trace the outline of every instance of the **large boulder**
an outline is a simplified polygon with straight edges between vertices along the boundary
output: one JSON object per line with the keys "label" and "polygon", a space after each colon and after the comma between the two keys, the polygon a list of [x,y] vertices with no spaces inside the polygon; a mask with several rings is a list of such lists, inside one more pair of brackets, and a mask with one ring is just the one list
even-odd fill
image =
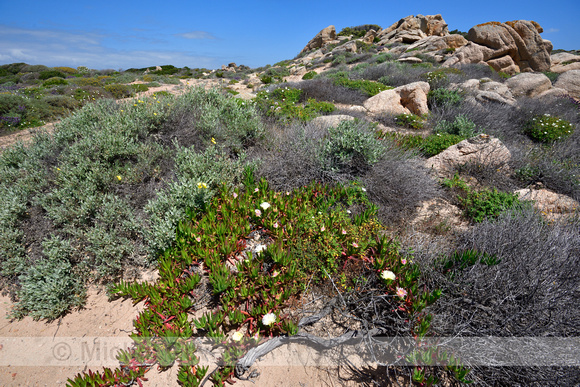
{"label": "large boulder", "polygon": [[336,30],[334,25],[330,25],[322,30],[311,40],[309,42],[303,49],[300,53],[306,52],[323,47],[327,43],[336,39]]}
{"label": "large boulder", "polygon": [[546,217],[551,220],[557,219],[566,215],[572,215],[580,209],[580,204],[575,200],[565,195],[559,194],[541,187],[539,188],[531,188],[521,189],[513,192],[519,196],[520,200],[529,200],[533,201],[533,206]]}
{"label": "large boulder", "polygon": [[366,100],[363,105],[371,114],[389,114],[393,115],[414,113],[412,114],[423,115],[429,113],[427,102],[427,95],[431,86],[426,82],[415,82],[390,90],[386,90]]}
{"label": "large boulder", "polygon": [[546,75],[537,73],[521,73],[506,80],[505,84],[510,90],[513,95],[517,97],[520,96],[535,97],[552,88],[551,80]]}
{"label": "large boulder", "polygon": [[563,89],[567,91],[569,95],[575,98],[580,98],[580,69],[578,70],[571,70],[564,73],[560,75],[555,83],[554,87]]}
{"label": "large boulder", "polygon": [[447,177],[453,174],[456,167],[468,163],[479,163],[487,165],[500,166],[506,165],[511,158],[511,154],[507,147],[498,139],[484,134],[477,135],[479,136],[464,140],[459,143],[448,148],[437,155],[426,160],[425,166],[431,170],[440,177]]}
{"label": "large boulder", "polygon": [[522,72],[536,71],[540,72],[549,71],[551,64],[550,53],[552,49],[552,43],[541,38],[540,33],[544,31],[539,24],[533,21],[518,20],[504,23],[494,22],[485,23],[475,26],[469,30],[467,38],[471,43],[459,49],[454,56],[446,61],[444,65],[449,66],[460,63],[478,63],[485,62],[498,71],[502,71],[511,74]]}
{"label": "large boulder", "polygon": [[550,72],[561,73],[571,70],[580,70],[580,55],[575,55],[570,53],[564,52],[551,55],[552,66]]}
{"label": "large boulder", "polygon": [[447,25],[440,14],[436,15],[416,15],[418,16],[410,15],[400,20],[389,27],[381,31],[378,36],[380,40],[379,43],[380,45],[395,43],[413,43],[429,36],[442,36],[449,35]]}
{"label": "large boulder", "polygon": [[471,79],[466,81],[461,84],[451,84],[448,88],[456,90],[461,90],[470,96],[467,101],[473,100],[480,103],[486,103],[491,102],[511,105],[515,105],[516,101],[513,97],[512,93],[508,87],[503,83],[493,81],[487,77],[482,79]]}

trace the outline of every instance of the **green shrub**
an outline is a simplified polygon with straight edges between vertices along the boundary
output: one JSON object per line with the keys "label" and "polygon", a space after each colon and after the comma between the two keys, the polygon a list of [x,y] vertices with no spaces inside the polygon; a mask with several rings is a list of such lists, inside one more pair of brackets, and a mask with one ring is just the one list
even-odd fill
{"label": "green shrub", "polygon": [[47,70],[45,71],[41,71],[39,75],[39,79],[43,80],[47,80],[51,78],[57,77],[61,78],[65,78],[67,76],[61,72],[57,70]]}
{"label": "green shrub", "polygon": [[35,319],[47,319],[52,320],[61,316],[75,307],[80,307],[84,302],[86,294],[82,276],[75,272],[73,267],[69,261],[74,253],[74,249],[69,241],[54,236],[54,238],[45,240],[43,244],[45,254],[48,258],[35,263],[26,270],[26,274],[20,277],[21,287],[17,294],[19,299],[14,308],[13,317],[20,318],[28,314]]}
{"label": "green shrub", "polygon": [[430,85],[431,89],[436,89],[442,86],[447,83],[447,74],[462,74],[461,70],[454,68],[439,68],[439,69],[428,72],[421,75],[421,78],[428,82]]}
{"label": "green shrub", "polygon": [[353,27],[345,27],[336,35],[341,36],[349,36],[353,35],[353,38],[360,38],[364,37],[369,30],[373,29],[378,32],[381,28],[381,27],[375,24],[364,24],[366,25],[361,25]]}
{"label": "green shrub", "polygon": [[113,98],[118,99],[126,98],[134,96],[134,90],[135,90],[131,85],[115,84],[108,84],[103,87],[105,90],[112,94]]}
{"label": "green shrub", "polygon": [[464,215],[468,218],[477,223],[481,222],[488,218],[495,218],[503,212],[513,207],[521,205],[518,195],[514,193],[499,192],[495,187],[491,190],[487,189],[480,191],[476,191],[471,188],[456,174],[453,178],[444,180],[443,183],[446,187],[458,190],[458,195],[459,201],[464,211]]}
{"label": "green shrub", "polygon": [[70,80],[70,82],[80,86],[102,86],[102,82],[99,78],[91,77],[86,78],[82,77],[84,78],[74,78]]}
{"label": "green shrub", "polygon": [[55,67],[54,70],[56,70],[66,74],[76,74],[78,71],[76,69],[69,67]]}
{"label": "green shrub", "polygon": [[303,75],[302,79],[305,80],[313,79],[317,74],[317,72],[315,71],[310,71]]}
{"label": "green shrub", "polygon": [[367,168],[377,162],[384,152],[385,148],[381,141],[377,139],[375,134],[368,124],[357,120],[350,121],[342,121],[338,126],[329,128],[327,137],[324,140],[321,147],[320,158],[323,168],[332,171],[347,171]]}
{"label": "green shrub", "polygon": [[430,90],[428,94],[428,103],[430,108],[442,106],[455,106],[460,104],[463,99],[462,95],[456,90],[452,90],[444,88],[437,88],[439,89]]}
{"label": "green shrub", "polygon": [[348,78],[348,74],[344,72],[338,72],[327,76],[332,79],[333,79],[333,83],[336,85],[345,87],[356,90],[360,90],[369,96],[373,96],[385,90],[392,89],[392,87],[386,85],[378,82],[366,80],[352,80]]}
{"label": "green shrub", "polygon": [[43,82],[43,86],[46,87],[54,86],[59,85],[67,85],[68,83],[65,79],[57,77],[52,77],[54,78],[47,79],[47,80]]}
{"label": "green shrub", "polygon": [[445,120],[439,121],[434,129],[434,133],[443,133],[460,136],[464,138],[469,138],[475,136],[478,132],[476,129],[476,124],[472,121],[464,114],[460,114],[455,117],[454,122],[449,122]]}
{"label": "green shrub", "polygon": [[421,152],[427,157],[431,157],[436,155],[440,153],[449,147],[458,143],[465,139],[462,137],[457,135],[444,133],[439,133],[437,134],[431,135],[426,138],[421,147]]}
{"label": "green shrub", "polygon": [[330,113],[335,110],[335,106],[327,102],[320,102],[310,98],[303,104],[299,103],[303,92],[301,89],[281,87],[274,90],[270,94],[266,91],[259,92],[253,101],[256,106],[267,116],[275,117],[284,122],[288,123],[294,120],[308,121],[316,117],[321,113]]}
{"label": "green shrub", "polygon": [[524,133],[534,141],[545,143],[551,143],[562,139],[571,135],[575,128],[573,124],[565,120],[548,114],[535,116],[524,125]]}
{"label": "green shrub", "polygon": [[143,84],[134,84],[130,85],[136,93],[145,92],[149,90],[149,88],[147,85]]}
{"label": "green shrub", "polygon": [[422,129],[424,126],[424,119],[417,115],[411,113],[407,114],[407,113],[396,115],[395,120],[396,124],[402,126],[414,129]]}

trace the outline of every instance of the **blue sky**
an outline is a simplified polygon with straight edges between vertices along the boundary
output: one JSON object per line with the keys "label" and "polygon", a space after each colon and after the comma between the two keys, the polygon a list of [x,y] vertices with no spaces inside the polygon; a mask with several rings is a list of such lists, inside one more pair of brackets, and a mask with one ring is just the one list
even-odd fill
{"label": "blue sky", "polygon": [[580,29],[578,23],[580,12],[580,0],[562,0],[555,3],[533,0],[524,1],[492,0],[471,3],[467,0],[442,2],[432,1],[413,1],[393,2],[369,0],[363,1],[304,1],[300,0],[288,1],[184,1],[160,0],[126,1],[0,0],[0,64],[19,62],[57,66],[122,69],[170,64],[177,66],[216,68],[231,62],[257,67],[295,57],[314,35],[329,25],[335,25],[338,31],[345,27],[363,24],[377,24],[385,28],[405,16],[419,14],[428,15],[440,13],[451,29],[465,31],[477,24],[490,21],[535,20],[544,28],[543,38],[552,41],[555,49],[580,49]]}

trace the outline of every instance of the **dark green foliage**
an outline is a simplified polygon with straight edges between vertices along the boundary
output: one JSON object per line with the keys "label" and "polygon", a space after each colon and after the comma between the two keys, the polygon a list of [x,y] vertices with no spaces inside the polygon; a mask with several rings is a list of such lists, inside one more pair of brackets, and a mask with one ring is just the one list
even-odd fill
{"label": "dark green foliage", "polygon": [[463,99],[461,93],[456,90],[452,90],[444,88],[437,88],[439,89],[430,90],[428,94],[428,102],[430,109],[447,105],[459,105]]}
{"label": "dark green foliage", "polygon": [[442,133],[444,134],[439,133],[437,134],[431,135],[426,138],[420,148],[421,152],[427,157],[431,157],[436,155],[440,153],[444,150],[451,146],[456,144],[464,140],[464,137],[452,134]]}
{"label": "dark green foliage", "polygon": [[354,38],[361,38],[365,36],[368,31],[372,29],[378,32],[382,28],[375,24],[364,24],[366,25],[361,25],[353,27],[345,27],[336,35],[341,36],[349,36],[353,35]]}
{"label": "dark green foliage", "polygon": [[375,95],[382,91],[392,88],[384,85],[384,84],[372,81],[358,79],[354,80],[349,79],[348,74],[342,72],[338,72],[328,76],[333,79],[334,85],[345,87],[356,90],[360,90],[370,97]]}
{"label": "dark green foliage", "polygon": [[112,98],[119,99],[126,98],[134,96],[134,92],[135,90],[134,85],[111,84],[109,84],[102,87],[107,91],[114,97]]}
{"label": "dark green foliage", "polygon": [[544,143],[551,143],[555,141],[561,140],[571,135],[575,128],[571,123],[558,117],[552,116],[549,114],[545,114],[541,116],[535,116],[524,124],[524,133],[529,136],[532,140]]}
{"label": "dark green foliage", "polygon": [[475,123],[468,118],[462,114],[457,115],[452,123],[445,120],[442,120],[438,122],[434,129],[434,133],[447,134],[457,135],[464,138],[469,138],[475,136],[478,132]]}
{"label": "dark green foliage", "polygon": [[476,191],[471,188],[456,175],[451,179],[444,180],[443,184],[449,188],[455,189],[458,194],[459,201],[464,211],[464,215],[468,218],[477,223],[489,218],[497,217],[501,213],[513,207],[518,207],[521,205],[517,194],[503,192],[499,192],[496,188]]}
{"label": "dark green foliage", "polygon": [[314,71],[311,71],[304,74],[305,75],[301,78],[304,80],[314,79],[313,78],[318,74]]}
{"label": "dark green foliage", "polygon": [[68,83],[65,79],[57,77],[52,77],[54,78],[50,78],[45,81],[44,81],[42,85],[46,87],[61,85],[67,85]]}
{"label": "dark green foliage", "polygon": [[422,129],[424,125],[424,119],[417,115],[411,113],[407,114],[407,113],[396,115],[395,120],[396,124],[405,127],[415,129]]}
{"label": "dark green foliage", "polygon": [[64,78],[67,76],[61,72],[57,70],[44,70],[46,71],[41,71],[39,75],[39,79],[43,80],[47,80],[54,77]]}

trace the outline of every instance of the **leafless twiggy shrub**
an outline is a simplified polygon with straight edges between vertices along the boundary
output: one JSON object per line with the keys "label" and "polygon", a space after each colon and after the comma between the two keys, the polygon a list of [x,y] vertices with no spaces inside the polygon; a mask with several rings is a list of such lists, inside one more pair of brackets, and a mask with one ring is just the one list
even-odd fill
{"label": "leafless twiggy shrub", "polygon": [[[436,256],[423,252],[416,255],[432,285],[442,288],[444,295],[431,309],[434,316],[433,327],[438,335],[446,337],[526,337],[535,338],[558,337],[574,337],[579,335],[580,310],[576,304],[580,293],[580,279],[577,274],[580,263],[580,224],[577,218],[567,223],[548,224],[530,207],[503,213],[495,220],[484,221],[462,235],[457,247],[459,251],[470,249],[496,256],[500,260],[499,264],[490,266],[479,263],[460,271],[456,271],[453,277],[443,274],[437,269]],[[473,366],[473,374],[484,385],[575,385],[579,382],[579,367],[500,367],[482,366],[492,355],[491,349],[480,348],[469,355],[477,357],[477,365]],[[549,355],[554,350],[545,344],[545,353]]]}

